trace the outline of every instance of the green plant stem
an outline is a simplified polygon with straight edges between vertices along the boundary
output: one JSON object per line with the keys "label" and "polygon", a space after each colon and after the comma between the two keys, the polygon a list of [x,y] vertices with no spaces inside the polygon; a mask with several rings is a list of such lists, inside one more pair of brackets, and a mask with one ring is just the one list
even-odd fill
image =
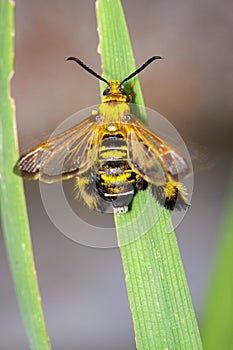
{"label": "green plant stem", "polygon": [[[152,221],[159,209],[157,204],[147,191],[142,191],[134,197],[132,208],[128,213],[115,215],[117,233],[125,275],[128,294],[134,325],[137,350],[155,349],[200,350],[202,346],[199,332],[181,259],[176,239],[174,232],[167,233],[166,227],[171,224],[170,214],[164,209],[156,222]],[[120,0],[98,0],[96,5],[98,28],[100,40],[99,49],[102,59],[103,76],[107,79],[123,79],[135,70],[134,59],[127,28]],[[143,106],[143,99],[139,81],[135,77],[134,82],[135,103]],[[125,87],[129,89],[130,81]]]}
{"label": "green plant stem", "polygon": [[13,74],[14,40],[14,5],[12,1],[6,0],[2,0],[0,6],[0,103],[0,174],[1,178],[0,187],[1,209],[1,215],[5,241],[8,257],[21,313],[32,350],[46,350],[51,348],[48,337],[41,305],[41,299],[38,286],[36,271],[34,263],[26,208],[22,180],[12,172],[18,157],[15,116],[15,108],[13,99],[10,96],[10,80]]}

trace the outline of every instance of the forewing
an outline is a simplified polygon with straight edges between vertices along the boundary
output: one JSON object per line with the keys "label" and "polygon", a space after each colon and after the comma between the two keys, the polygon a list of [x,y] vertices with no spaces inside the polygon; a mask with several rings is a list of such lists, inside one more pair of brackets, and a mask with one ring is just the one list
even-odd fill
{"label": "forewing", "polygon": [[133,169],[146,179],[148,182],[156,184],[163,184],[165,181],[165,175],[169,173],[172,177],[183,176],[189,173],[189,168],[185,159],[181,153],[172,146],[170,145],[164,140],[156,135],[143,124],[136,116],[132,115],[131,117],[132,127],[128,134],[129,154],[129,158]]}
{"label": "forewing", "polygon": [[96,161],[98,152],[98,122],[94,116],[91,116],[75,126],[60,134],[59,134],[36,146],[21,156],[16,166],[19,169],[23,176],[33,179],[37,179],[40,177],[41,180],[47,182],[52,182],[61,179],[59,178],[67,179],[84,172]]}
{"label": "forewing", "polygon": [[138,174],[144,179],[150,183],[154,183],[163,185],[166,182],[164,169],[161,164],[156,150],[152,148],[150,144],[145,142],[141,137],[140,133],[136,130],[132,129],[132,130],[128,132],[128,138],[127,136],[128,146],[128,160],[132,170]]}

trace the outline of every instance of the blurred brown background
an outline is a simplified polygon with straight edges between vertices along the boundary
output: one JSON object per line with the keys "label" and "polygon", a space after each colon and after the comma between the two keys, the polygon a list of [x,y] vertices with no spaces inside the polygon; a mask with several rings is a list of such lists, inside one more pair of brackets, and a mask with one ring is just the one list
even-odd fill
{"label": "blurred brown background", "polygon": [[[167,117],[184,138],[206,147],[215,166],[196,174],[191,208],[176,231],[197,317],[201,315],[204,292],[207,285],[214,255],[216,239],[220,233],[227,197],[232,165],[233,98],[233,69],[232,65],[233,49],[232,34],[233,30],[232,1],[202,0],[160,0],[122,0],[135,55],[137,67],[153,54],[164,56],[165,60],[155,63],[140,75],[146,105]],[[100,97],[98,81],[76,65],[65,62],[65,58],[72,55],[81,58],[95,70],[101,73],[101,60],[97,53],[98,37],[96,29],[95,1],[77,1],[44,0],[36,1],[16,0],[16,40],[15,73],[12,84],[12,92],[16,102],[20,149],[24,150],[39,142],[53,131],[60,122],[73,113],[86,107],[99,103]],[[25,183],[33,244],[48,329],[54,349],[109,350],[135,350],[134,338],[119,251],[115,249],[94,249],[79,245],[64,237],[51,223],[42,205],[37,183]],[[6,350],[29,349],[16,301],[3,241],[0,247],[1,280],[0,348]]]}

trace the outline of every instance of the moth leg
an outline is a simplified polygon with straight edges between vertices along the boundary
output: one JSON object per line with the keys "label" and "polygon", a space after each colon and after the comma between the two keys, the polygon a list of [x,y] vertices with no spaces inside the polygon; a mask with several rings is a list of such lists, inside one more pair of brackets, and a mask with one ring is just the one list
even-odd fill
{"label": "moth leg", "polygon": [[148,185],[147,181],[143,179],[140,175],[136,175],[136,188],[139,190],[145,190],[148,186]]}
{"label": "moth leg", "polygon": [[75,183],[76,198],[78,199],[82,198],[87,206],[91,209],[95,209],[101,212],[105,212],[107,208],[106,204],[105,204],[103,199],[100,197],[96,187],[96,174],[94,170],[90,170],[85,173],[76,176],[76,185]]}
{"label": "moth leg", "polygon": [[176,209],[177,210],[183,210],[187,209],[190,205],[187,201],[186,197],[187,193],[185,186],[181,183],[180,182],[169,179],[164,186],[161,186],[151,185],[152,194],[156,199],[159,203],[167,209],[172,210]]}

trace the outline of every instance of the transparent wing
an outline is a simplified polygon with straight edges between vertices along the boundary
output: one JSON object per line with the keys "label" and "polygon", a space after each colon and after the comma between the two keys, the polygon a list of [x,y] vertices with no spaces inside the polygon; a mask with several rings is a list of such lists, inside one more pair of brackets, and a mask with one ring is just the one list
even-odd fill
{"label": "transparent wing", "polygon": [[150,130],[135,116],[131,114],[131,128],[129,128],[128,137],[128,156],[131,166],[135,172],[140,174],[145,179],[149,182],[160,186],[166,182],[166,174],[170,174],[172,177],[183,176],[189,172],[189,168],[187,162],[180,152],[170,145],[164,140],[156,135]]}
{"label": "transparent wing", "polygon": [[37,179],[40,177],[41,180],[47,182],[52,182],[61,179],[59,178],[67,179],[84,172],[97,160],[98,150],[98,122],[94,116],[90,116],[80,123],[62,133],[55,136],[29,150],[21,156],[16,166],[20,171],[22,175],[31,179]]}
{"label": "transparent wing", "polygon": [[151,144],[142,139],[140,133],[136,130],[129,131],[127,139],[128,143],[128,160],[131,167],[133,171],[139,174],[144,179],[150,183],[160,184],[163,185],[166,181],[165,176],[165,172],[163,168],[157,153],[153,148],[152,150]]}

